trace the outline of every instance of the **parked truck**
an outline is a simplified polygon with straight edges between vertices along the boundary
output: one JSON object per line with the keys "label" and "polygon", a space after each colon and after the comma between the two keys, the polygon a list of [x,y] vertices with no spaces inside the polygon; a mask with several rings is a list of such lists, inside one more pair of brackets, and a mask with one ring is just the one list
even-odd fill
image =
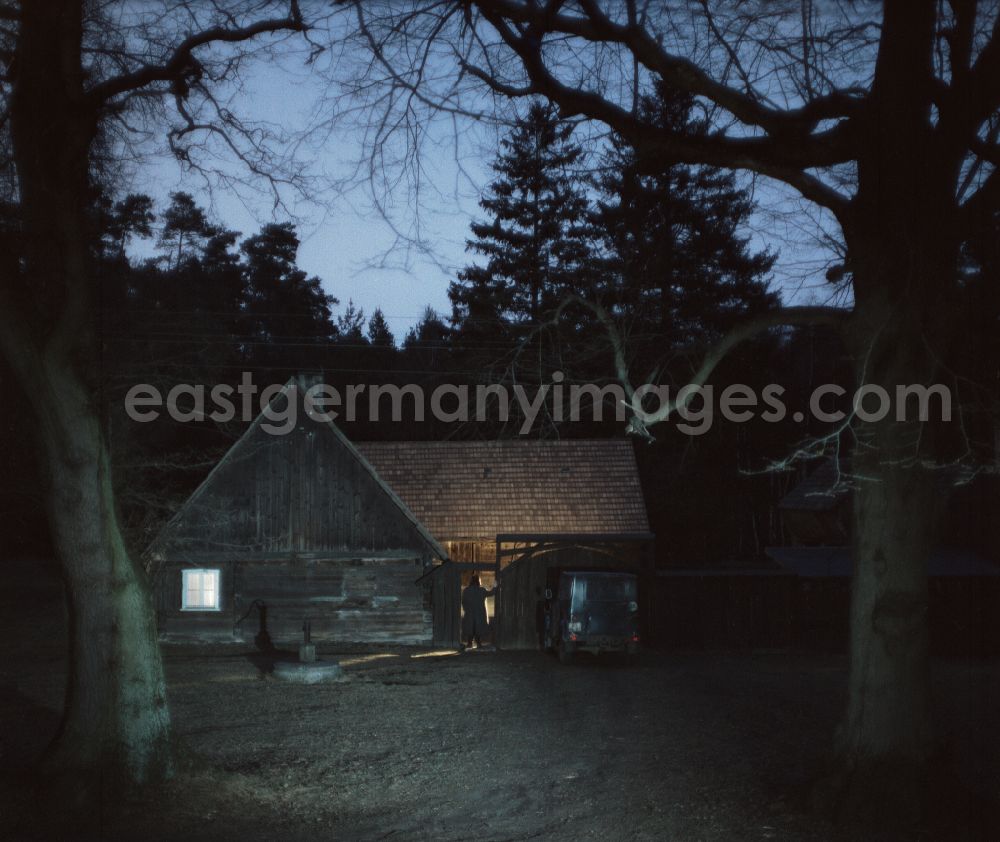
{"label": "parked truck", "polygon": [[558,569],[549,569],[544,605],[542,629],[542,642],[544,650],[557,653],[562,663],[571,663],[578,652],[618,653],[634,659],[639,650],[638,582],[636,575],[618,571]]}

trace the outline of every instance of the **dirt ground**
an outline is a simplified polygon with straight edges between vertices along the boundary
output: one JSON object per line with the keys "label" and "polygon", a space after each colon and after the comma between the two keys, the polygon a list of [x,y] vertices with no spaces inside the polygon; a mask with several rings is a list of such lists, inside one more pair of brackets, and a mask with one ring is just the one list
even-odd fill
{"label": "dirt ground", "polygon": [[[842,701],[847,666],[843,657],[793,654],[743,655],[645,652],[636,666],[589,657],[570,667],[537,652],[455,652],[408,648],[319,648],[322,658],[339,658],[346,676],[338,683],[304,686],[277,681],[251,646],[166,646],[170,709],[184,756],[182,774],[159,790],[72,827],[58,826],[56,838],[228,840],[449,840],[606,839],[693,840],[842,840],[873,837],[860,831],[834,827],[805,810],[799,796],[828,753]],[[13,601],[8,589],[0,597],[0,831],[15,839],[43,837],[30,767],[57,725],[64,673],[58,591],[28,584]],[[974,792],[1000,793],[1000,663],[951,660],[934,662],[936,716],[953,749],[954,778]],[[991,836],[992,822],[974,799],[941,812],[934,827],[908,838],[951,839]]]}

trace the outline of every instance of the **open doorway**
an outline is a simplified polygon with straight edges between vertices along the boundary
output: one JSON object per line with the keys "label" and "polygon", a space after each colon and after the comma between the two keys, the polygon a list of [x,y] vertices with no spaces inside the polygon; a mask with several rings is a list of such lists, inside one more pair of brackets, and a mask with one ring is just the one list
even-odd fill
{"label": "open doorway", "polygon": [[[461,594],[470,585],[473,577],[478,577],[480,585],[488,592],[494,591],[496,584],[496,574],[494,569],[466,569],[461,571],[460,576]],[[482,644],[495,644],[496,636],[495,627],[496,599],[492,592],[485,600],[485,604],[488,627],[488,633],[480,638]],[[459,605],[460,617],[460,628],[463,628],[465,613],[460,601]]]}

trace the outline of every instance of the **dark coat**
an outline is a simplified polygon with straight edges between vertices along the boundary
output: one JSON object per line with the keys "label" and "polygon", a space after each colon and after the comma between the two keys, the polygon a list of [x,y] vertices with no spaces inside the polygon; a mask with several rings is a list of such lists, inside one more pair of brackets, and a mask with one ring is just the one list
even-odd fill
{"label": "dark coat", "polygon": [[470,585],[463,590],[462,597],[462,606],[464,613],[462,624],[462,636],[464,640],[472,637],[485,637],[489,632],[485,602],[486,598],[494,594],[496,589],[489,590],[477,585]]}

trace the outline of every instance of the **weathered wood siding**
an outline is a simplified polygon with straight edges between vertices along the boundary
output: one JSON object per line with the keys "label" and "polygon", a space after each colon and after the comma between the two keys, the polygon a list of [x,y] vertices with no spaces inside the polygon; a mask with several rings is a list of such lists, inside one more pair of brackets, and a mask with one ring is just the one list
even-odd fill
{"label": "weathered wood siding", "polygon": [[435,645],[448,646],[456,646],[460,643],[461,631],[461,570],[450,562],[445,562],[434,569],[424,581],[432,605],[433,617],[433,641]]}
{"label": "weathered wood siding", "polygon": [[448,553],[449,559],[456,562],[465,562],[495,565],[496,559],[496,541],[446,541],[444,545]]}
{"label": "weathered wood siding", "polygon": [[213,564],[203,561],[199,566],[221,568],[220,611],[181,611],[182,563],[173,562],[162,565],[157,596],[160,631],[167,639],[252,640],[258,629],[258,613],[254,611],[237,625],[255,599],[266,603],[268,628],[276,645],[293,645],[301,640],[303,621],[310,620],[313,639],[343,642],[387,642],[409,644],[431,644],[432,622],[427,593],[414,582],[423,569],[420,557],[405,558],[248,560]]}
{"label": "weathered wood siding", "polygon": [[190,554],[218,551],[250,557],[279,552],[364,551],[369,554],[407,549],[428,552],[427,543],[414,522],[409,519],[333,428],[304,418],[297,429],[284,436],[271,435],[258,428],[239,441],[166,529],[151,551],[155,559],[181,559]]}
{"label": "weathered wood siding", "polygon": [[[256,598],[267,604],[269,633],[276,643],[293,644],[300,640],[303,621],[311,621],[313,637],[348,642],[431,643],[432,631],[429,595],[416,581],[435,555],[444,553],[333,424],[312,421],[300,404],[297,427],[284,435],[269,434],[258,420],[221,461],[147,551],[146,558],[155,586],[160,629],[165,637],[211,640],[253,639],[259,625],[256,611],[236,625]],[[181,611],[182,568],[220,568],[221,611]]]}

